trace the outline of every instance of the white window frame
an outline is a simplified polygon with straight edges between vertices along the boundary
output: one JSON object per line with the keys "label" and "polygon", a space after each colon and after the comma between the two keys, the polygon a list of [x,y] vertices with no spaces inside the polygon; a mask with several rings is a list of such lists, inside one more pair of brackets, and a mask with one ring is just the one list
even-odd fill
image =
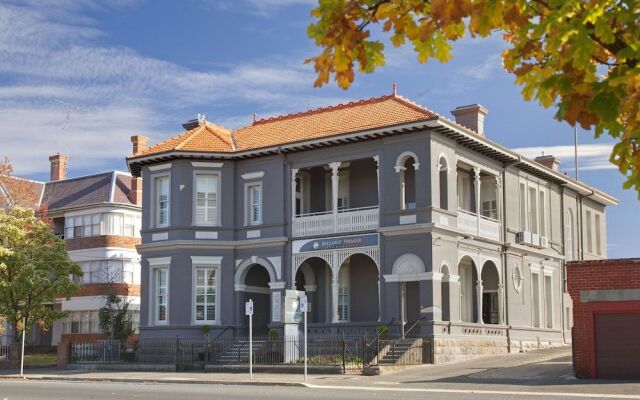
{"label": "white window frame", "polygon": [[[171,257],[163,257],[161,258],[151,258],[147,260],[149,264],[149,317],[149,324],[158,326],[169,325],[170,313],[171,279],[170,280],[171,261]],[[167,274],[166,308],[165,315],[165,320],[161,321],[157,319],[158,315],[157,300],[156,273],[159,270],[166,270]]]}
{"label": "white window frame", "polygon": [[[522,231],[525,231],[546,237],[550,237],[550,202],[549,189],[541,184],[529,181],[527,179],[521,178],[519,182],[520,212],[520,222]],[[535,192],[535,210],[531,209],[530,198],[530,191],[532,188]],[[544,200],[544,205],[540,206],[541,195]],[[532,221],[532,213],[535,213],[535,221]],[[522,190],[524,186],[524,199]]]}
{"label": "white window frame", "polygon": [[573,213],[571,209],[566,209],[564,217],[564,224],[565,233],[564,231],[565,241],[565,255],[568,261],[573,261],[575,258],[575,249],[574,233],[574,217]]}
{"label": "white window frame", "polygon": [[[340,269],[338,275],[338,322],[349,322],[351,314],[350,299],[350,264],[344,264]],[[346,277],[343,281],[340,279],[343,275],[342,274]],[[343,284],[346,282],[346,285]]]}
{"label": "white window frame", "polygon": [[[222,175],[219,171],[197,170],[193,170],[193,178],[192,223],[193,226],[220,226],[221,214],[221,183]],[[216,180],[215,205],[215,221],[211,222],[200,222],[197,218],[197,198],[198,188],[197,182],[198,176],[204,176],[202,175],[210,176],[214,176]]]}
{"label": "white window frame", "polygon": [[590,210],[586,210],[586,218],[585,216],[586,224],[586,231],[587,251],[591,254],[593,254],[593,238],[592,213]]}
{"label": "white window frame", "polygon": [[[171,175],[168,171],[167,173],[158,174],[154,174],[151,176],[152,198],[152,227],[159,228],[165,228],[170,226],[171,220]],[[167,222],[163,224],[160,224],[160,214],[158,186],[158,180],[166,178],[168,182],[167,211]]]}
{"label": "white window frame", "polygon": [[[530,282],[531,280],[531,297],[530,295],[531,303],[531,326],[535,328],[541,328],[543,321],[542,311],[544,307],[544,302],[541,296],[541,283],[544,279],[540,266],[531,266],[530,269],[531,277]],[[537,323],[536,325],[535,300],[535,292],[538,296],[538,308]],[[534,275],[537,275],[537,288],[535,285]]]}
{"label": "white window frame", "polygon": [[[554,284],[554,271],[548,267],[544,267],[542,277],[543,295],[544,301],[542,302],[544,306],[544,313],[543,311],[544,319],[544,323],[543,327],[549,329],[553,329],[555,325],[554,316],[555,318],[554,309],[554,292],[553,288]],[[551,287],[549,290],[550,301],[550,305],[547,304],[547,289],[546,285],[547,277],[550,277],[551,283]],[[548,318],[550,317],[551,326],[548,326]],[[552,311],[550,316],[547,314],[547,310]]]}
{"label": "white window frame", "polygon": [[[220,278],[222,257],[216,256],[212,257],[202,256],[192,256],[192,292],[191,301],[192,317],[191,315],[192,324],[197,325],[220,325],[220,304],[221,282]],[[197,320],[196,315],[196,298],[197,276],[198,270],[214,270],[216,275],[215,290],[215,301],[214,305],[215,309],[215,316],[213,320],[206,319],[206,309],[205,312],[205,320]]]}
{"label": "white window frame", "polygon": [[[263,186],[262,182],[252,182],[245,184],[245,225],[255,226],[263,224],[264,198]],[[254,189],[259,189],[260,195],[259,204],[254,204],[252,195]],[[259,209],[259,216],[258,220],[253,220],[253,212],[256,205]]]}
{"label": "white window frame", "polygon": [[601,221],[602,219],[600,214],[599,213],[595,213],[594,221],[595,227],[594,225],[595,237],[595,250],[597,255],[602,255],[602,241],[601,230],[602,226]]}

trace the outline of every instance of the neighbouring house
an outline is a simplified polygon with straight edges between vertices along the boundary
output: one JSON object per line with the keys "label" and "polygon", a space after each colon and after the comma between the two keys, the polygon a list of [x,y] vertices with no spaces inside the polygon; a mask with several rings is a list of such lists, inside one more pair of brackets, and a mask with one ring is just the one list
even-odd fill
{"label": "neighbouring house", "polygon": [[[76,295],[68,300],[61,298],[50,306],[69,312],[67,317],[54,323],[50,329],[43,331],[36,327],[30,332],[28,343],[36,345],[57,345],[63,336],[72,335],[79,341],[84,337],[95,337],[100,335],[98,310],[104,306],[107,295],[115,294],[131,302],[131,320],[137,330],[139,315],[140,285],[140,258],[135,247],[140,243],[141,199],[141,180],[125,172],[111,171],[67,179],[67,156],[57,153],[49,158],[51,166],[50,181],[42,182],[13,178],[4,179],[0,186],[0,201],[26,206],[45,211],[52,220],[54,233],[64,239],[70,258],[81,266],[84,276],[72,278],[82,284],[82,290]],[[26,204],[11,196],[15,181],[27,182],[31,185],[37,201]]]}
{"label": "neighbouring house", "polygon": [[567,264],[567,276],[569,292],[573,300],[573,339],[574,367],[577,378],[625,379],[640,379],[640,259],[609,259],[571,262]]}
{"label": "neighbouring house", "polygon": [[453,361],[479,355],[569,342],[571,300],[565,288],[564,261],[606,258],[606,206],[618,204],[614,197],[558,172],[558,160],[551,156],[528,159],[486,138],[484,130],[485,107],[472,105],[454,109],[455,122],[395,94],[255,121],[249,125],[232,131],[200,118],[184,123],[185,132],[148,148],[146,137],[134,136],[134,153],[127,160],[132,176],[143,177],[142,258],[142,278],[140,332],[141,338],[201,338],[206,324],[211,335],[245,335],[248,323],[243,304],[249,299],[254,300],[254,331],[282,330],[284,290],[304,290],[312,303],[309,330],[314,335],[373,333],[382,324],[397,332],[404,330],[434,339],[435,362]]}

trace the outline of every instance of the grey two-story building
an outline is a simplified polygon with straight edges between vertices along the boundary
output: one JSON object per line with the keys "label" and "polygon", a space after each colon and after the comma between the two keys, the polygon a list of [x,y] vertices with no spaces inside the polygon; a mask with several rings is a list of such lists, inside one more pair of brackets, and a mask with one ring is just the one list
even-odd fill
{"label": "grey two-story building", "polygon": [[483,124],[487,110],[478,104],[454,109],[455,122],[395,94],[261,120],[233,132],[199,118],[184,125],[186,132],[148,148],[146,137],[133,136],[134,154],[127,159],[132,175],[143,177],[142,270],[140,333],[142,338],[169,337],[199,338],[205,335],[245,335],[244,301],[252,299],[255,305],[254,325],[257,332],[282,328],[284,290],[291,289],[305,291],[312,305],[309,318],[311,334],[358,334],[385,325],[433,337],[437,362],[531,346],[561,344],[569,340],[571,304],[563,282],[565,260],[606,258],[606,206],[616,204],[616,198],[558,172],[558,161],[549,155],[532,161],[485,138]]}

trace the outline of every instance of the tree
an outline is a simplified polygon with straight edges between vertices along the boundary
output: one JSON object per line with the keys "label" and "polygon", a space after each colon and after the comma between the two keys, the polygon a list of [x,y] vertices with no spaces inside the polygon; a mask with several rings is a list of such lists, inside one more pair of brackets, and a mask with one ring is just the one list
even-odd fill
{"label": "tree", "polygon": [[640,195],[640,51],[640,1],[633,0],[321,0],[311,14],[317,21],[308,27],[308,34],[323,51],[308,61],[314,64],[317,75],[316,86],[327,84],[332,74],[339,86],[346,89],[353,83],[355,67],[362,73],[370,73],[384,64],[384,45],[380,40],[372,39],[371,26],[379,26],[395,47],[411,42],[421,64],[433,59],[447,63],[451,58],[452,43],[464,37],[467,31],[472,37],[486,37],[498,30],[509,47],[502,54],[504,68],[515,76],[515,82],[523,87],[522,94],[525,100],[535,100],[545,107],[557,107],[556,118],[572,125],[579,124],[586,129],[595,128],[596,138],[605,132],[617,140],[610,159],[626,177],[625,188],[634,187]]}
{"label": "tree", "polygon": [[100,330],[111,339],[123,342],[134,333],[130,319],[129,311],[130,301],[126,301],[114,294],[107,296],[105,306],[99,310],[99,318]]}
{"label": "tree", "polygon": [[[24,179],[12,176],[13,168],[8,158],[3,159],[5,160],[0,160],[0,209],[8,210],[14,206],[18,206],[32,208],[37,208],[39,200],[39,192],[35,189],[34,182]],[[45,215],[46,211],[39,214]]]}
{"label": "tree", "polygon": [[57,298],[64,297],[68,299],[79,290],[80,286],[71,279],[71,275],[83,275],[80,267],[69,259],[64,242],[53,234],[47,224],[38,218],[33,210],[14,206],[10,211],[0,210],[0,313],[12,327],[17,339],[19,339],[18,332],[25,328],[21,321],[26,317],[26,330],[36,325],[43,329],[49,329],[54,320],[64,317],[65,313],[52,307]]}

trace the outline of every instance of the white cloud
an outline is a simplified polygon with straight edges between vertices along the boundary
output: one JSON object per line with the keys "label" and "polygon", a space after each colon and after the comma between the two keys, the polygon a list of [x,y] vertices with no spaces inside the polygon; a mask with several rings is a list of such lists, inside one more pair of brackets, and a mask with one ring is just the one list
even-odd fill
{"label": "white cloud", "polygon": [[[614,143],[604,143],[602,144],[586,144],[578,145],[578,165],[580,171],[602,170],[609,169],[616,169],[617,167],[609,162],[609,159]],[[535,147],[517,148],[513,150],[531,159],[543,155],[553,155],[562,161],[560,168],[564,170],[575,170],[574,153],[574,145],[560,145],[558,146],[547,146]]]}
{"label": "white cloud", "polygon": [[480,63],[467,66],[460,69],[461,75],[474,79],[481,80],[485,80],[491,78],[497,72],[502,71],[502,63],[500,54],[492,54],[487,57],[484,61]]}

